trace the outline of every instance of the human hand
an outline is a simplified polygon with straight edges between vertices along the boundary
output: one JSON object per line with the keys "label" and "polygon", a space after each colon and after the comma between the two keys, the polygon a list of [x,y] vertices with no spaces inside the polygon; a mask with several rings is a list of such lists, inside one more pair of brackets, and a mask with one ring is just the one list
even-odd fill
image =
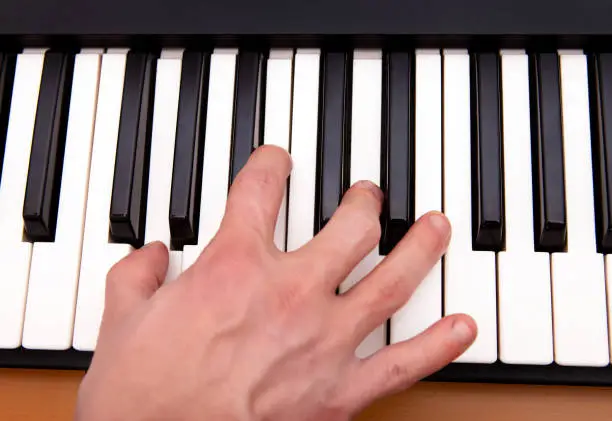
{"label": "human hand", "polygon": [[422,217],[377,268],[345,294],[336,295],[335,290],[356,264],[379,243],[382,194],[374,184],[358,183],[347,192],[334,217],[314,239],[297,251],[282,254],[273,244],[273,234],[285,184],[291,168],[289,155],[277,147],[262,147],[256,150],[230,190],[225,216],[217,234],[194,265],[175,280],[162,285],[167,270],[168,251],[158,242],[137,250],[113,267],[107,278],[106,303],[95,356],[79,390],[76,414],[77,420],[142,420],[305,421],[348,420],[377,398],[402,390],[447,364],[463,353],[476,337],[476,326],[465,314],[446,317],[412,340],[386,347],[369,358],[358,359],[354,351],[364,338],[400,308],[445,251],[451,232],[445,216],[434,213]]}

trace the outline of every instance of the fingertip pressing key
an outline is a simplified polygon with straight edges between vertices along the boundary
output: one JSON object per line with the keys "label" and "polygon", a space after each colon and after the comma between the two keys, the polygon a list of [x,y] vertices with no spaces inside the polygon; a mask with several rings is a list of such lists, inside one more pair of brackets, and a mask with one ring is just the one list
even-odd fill
{"label": "fingertip pressing key", "polygon": [[378,186],[374,183],[368,180],[363,180],[356,182],[353,186],[353,188],[360,188],[365,189],[369,191],[375,196],[378,201],[382,201],[384,197],[382,191],[379,186]]}
{"label": "fingertip pressing key", "polygon": [[433,211],[426,214],[425,216],[429,225],[441,235],[446,237],[446,238],[450,237],[451,231],[451,227],[450,222],[446,216],[442,212]]}
{"label": "fingertip pressing key", "polygon": [[466,344],[471,344],[475,339],[477,335],[477,326],[474,320],[470,316],[462,315],[462,317],[457,317],[453,320],[452,324],[451,329],[453,337],[459,342]]}

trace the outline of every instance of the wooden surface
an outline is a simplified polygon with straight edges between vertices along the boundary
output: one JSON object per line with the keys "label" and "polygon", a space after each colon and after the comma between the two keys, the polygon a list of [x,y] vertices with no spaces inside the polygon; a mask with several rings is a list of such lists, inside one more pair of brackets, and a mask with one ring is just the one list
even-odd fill
{"label": "wooden surface", "polygon": [[[600,388],[554,387],[464,384],[421,383],[404,393],[379,401],[358,417],[355,421],[503,421],[570,421],[587,421],[612,420],[612,389]],[[57,421],[71,420],[77,389],[83,374],[79,372],[8,370],[0,370],[0,421]]]}

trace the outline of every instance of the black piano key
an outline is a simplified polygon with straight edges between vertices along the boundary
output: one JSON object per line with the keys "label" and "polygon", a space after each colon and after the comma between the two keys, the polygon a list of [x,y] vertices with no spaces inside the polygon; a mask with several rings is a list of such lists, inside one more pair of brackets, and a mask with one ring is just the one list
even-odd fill
{"label": "black piano key", "polygon": [[12,92],[16,65],[16,54],[0,54],[0,180],[1,182],[5,146],[8,127],[8,123],[12,96]]}
{"label": "black piano key", "polygon": [[236,80],[231,153],[230,176],[230,183],[232,183],[237,175],[247,162],[254,148],[259,145],[262,138],[265,94],[265,56],[259,52],[244,51],[238,54]]}
{"label": "black piano key", "polygon": [[176,249],[180,249],[187,244],[197,244],[197,239],[202,175],[205,126],[208,90],[208,80],[210,61],[210,53],[188,51],[183,54],[178,111],[173,172],[172,181],[169,220],[172,244]]}
{"label": "black piano key", "polygon": [[142,247],[144,240],[144,225],[145,221],[150,151],[152,116],[154,96],[154,86],[157,55],[150,53],[130,51],[127,57],[117,146],[112,193],[110,217],[110,236],[114,242],[130,244],[135,247]]}
{"label": "black piano key", "polygon": [[382,223],[382,236],[380,244],[380,251],[382,255],[388,254],[403,237],[414,222],[414,153],[415,149],[414,138],[414,59],[411,53],[403,52],[393,52],[384,54],[383,65],[383,119],[381,177],[381,187],[385,196],[385,201],[381,217]]}
{"label": "black piano key", "polygon": [[503,250],[504,237],[503,198],[503,175],[501,109],[500,94],[501,90],[500,77],[500,61],[497,53],[476,53],[471,55],[471,87],[472,183],[472,242],[474,250],[497,251]]}
{"label": "black piano key", "polygon": [[324,52],[321,57],[321,78],[319,135],[316,196],[315,205],[315,234],[323,228],[335,212],[345,191],[349,187],[350,137],[351,89],[352,67],[352,54],[343,52]]}
{"label": "black piano key", "polygon": [[537,251],[558,252],[566,250],[566,219],[563,152],[560,88],[559,59],[556,53],[529,54],[530,74],[530,97],[533,173],[534,210],[535,247]]}
{"label": "black piano key", "polygon": [[591,128],[594,183],[595,211],[597,247],[599,252],[608,254],[612,252],[612,54],[606,53],[604,54],[593,54],[588,57]]}
{"label": "black piano key", "polygon": [[57,217],[65,141],[75,56],[70,53],[52,51],[45,55],[33,134],[23,211],[24,227],[26,235],[31,242],[54,242]]}

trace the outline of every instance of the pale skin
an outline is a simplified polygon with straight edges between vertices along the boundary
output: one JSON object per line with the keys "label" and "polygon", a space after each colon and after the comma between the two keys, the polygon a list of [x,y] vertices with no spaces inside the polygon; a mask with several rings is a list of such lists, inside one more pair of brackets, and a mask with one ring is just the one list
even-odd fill
{"label": "pale skin", "polygon": [[432,212],[422,216],[381,264],[347,293],[338,295],[335,289],[380,240],[381,191],[369,182],[358,182],[347,192],[333,218],[318,235],[300,249],[286,253],[277,250],[273,241],[276,219],[291,166],[290,156],[279,147],[258,147],[230,190],[225,216],[217,234],[192,267],[175,280],[163,284],[168,264],[168,251],[162,243],[152,243],[136,251],[115,265],[108,274],[105,306],[96,353],[79,390],[75,420],[110,420],[333,421],[349,420],[375,400],[403,390],[459,357],[475,339],[477,331],[474,321],[465,314],[447,316],[413,339],[389,346],[367,358],[357,358],[354,351],[364,338],[408,301],[416,287],[445,252],[452,232],[448,220],[440,213]]}

